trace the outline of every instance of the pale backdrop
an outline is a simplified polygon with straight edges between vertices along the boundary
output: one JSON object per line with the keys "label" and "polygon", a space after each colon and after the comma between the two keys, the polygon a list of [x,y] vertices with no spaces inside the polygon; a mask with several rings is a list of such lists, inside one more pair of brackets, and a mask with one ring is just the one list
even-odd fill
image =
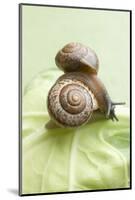
{"label": "pale backdrop", "polygon": [[32,78],[36,76],[39,72],[45,70],[47,71],[51,68],[56,68],[54,58],[58,50],[66,44],[73,41],[79,42],[89,46],[96,51],[99,58],[100,64],[99,76],[106,86],[112,99],[118,101],[125,101],[128,106],[129,100],[129,87],[130,51],[130,43],[129,36],[130,38],[129,24],[129,12],[108,11],[100,10],[83,9],[65,8],[46,7],[36,6],[23,6],[23,21],[22,26],[23,30],[22,33],[23,39],[22,43],[23,55],[22,59],[23,79],[23,88],[30,82]]}

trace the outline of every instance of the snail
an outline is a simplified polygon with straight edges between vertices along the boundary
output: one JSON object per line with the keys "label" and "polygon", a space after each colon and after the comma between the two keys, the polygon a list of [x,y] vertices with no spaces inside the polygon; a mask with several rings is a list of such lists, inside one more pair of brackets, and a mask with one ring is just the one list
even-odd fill
{"label": "snail", "polygon": [[99,63],[98,58],[95,52],[91,49],[90,48],[83,45],[79,43],[70,43],[66,45],[57,53],[57,54],[55,58],[56,65],[62,70],[66,73],[66,72],[70,72],[79,71],[82,69],[82,70],[87,72],[88,71],[94,74],[97,74],[99,66]]}
{"label": "snail", "polygon": [[101,81],[97,76],[99,67],[99,63],[98,58],[96,54],[93,50],[86,46],[79,43],[69,43],[62,48],[56,55],[55,60],[57,66],[64,71],[63,75],[59,77],[55,84],[53,85],[48,94],[47,105],[49,114],[51,118],[55,123],[61,127],[77,127],[85,124],[90,120],[92,115],[94,111],[99,110],[105,117],[105,118],[114,120],[119,121],[115,113],[115,105],[120,105],[124,104],[123,102],[119,103],[113,103],[104,85]]}

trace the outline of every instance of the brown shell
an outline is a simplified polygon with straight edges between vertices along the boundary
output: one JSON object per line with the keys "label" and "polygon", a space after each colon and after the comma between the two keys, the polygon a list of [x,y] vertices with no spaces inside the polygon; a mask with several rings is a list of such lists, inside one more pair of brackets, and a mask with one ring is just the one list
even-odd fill
{"label": "brown shell", "polygon": [[72,78],[71,74],[74,74],[75,72],[71,73],[68,73],[63,75],[59,78],[51,89],[48,95],[48,110],[51,117],[56,123],[63,127],[73,127],[80,126],[88,122],[92,114],[93,110],[97,109],[98,105],[97,106],[97,102],[94,98],[94,96],[92,93],[89,89],[83,82],[79,81],[77,76],[72,79]]}
{"label": "brown shell", "polygon": [[83,71],[90,71],[88,72],[93,73],[97,74],[99,66],[99,63],[98,58],[95,52],[90,48],[86,46],[79,43],[72,42],[64,46],[57,54],[55,58],[56,65],[65,72]]}

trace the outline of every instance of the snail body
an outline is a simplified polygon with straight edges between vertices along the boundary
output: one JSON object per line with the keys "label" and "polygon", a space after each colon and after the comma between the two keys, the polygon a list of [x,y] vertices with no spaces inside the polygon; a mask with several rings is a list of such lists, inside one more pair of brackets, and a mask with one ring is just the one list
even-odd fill
{"label": "snail body", "polygon": [[97,75],[99,66],[99,62],[97,56],[94,51],[87,47],[79,43],[69,43],[60,50],[57,54],[55,58],[56,65],[63,70],[65,74],[58,78],[58,79],[49,92],[48,97],[47,103],[48,107],[48,111],[50,115],[52,120],[57,124],[62,127],[76,127],[85,124],[90,120],[92,115],[95,110],[100,110],[107,119],[118,120],[115,114],[115,105],[122,104],[124,103],[113,103],[104,85],[98,77]]}

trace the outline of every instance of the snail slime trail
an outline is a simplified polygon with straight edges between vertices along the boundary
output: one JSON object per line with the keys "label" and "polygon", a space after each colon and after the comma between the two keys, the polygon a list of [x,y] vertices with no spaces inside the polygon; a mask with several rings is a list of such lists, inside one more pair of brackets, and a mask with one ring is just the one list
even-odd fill
{"label": "snail slime trail", "polygon": [[93,112],[98,110],[104,115],[106,119],[109,119],[119,121],[115,113],[115,105],[122,105],[126,103],[114,103],[111,99],[104,85],[101,81],[97,76],[99,68],[99,61],[97,56],[95,52],[90,48],[82,44],[73,42],[66,45],[60,50],[58,52],[55,58],[55,62],[59,69],[63,70],[64,74],[58,78],[56,82],[49,91],[47,101],[48,112],[52,121],[61,127],[77,127],[86,124],[91,118]]}

